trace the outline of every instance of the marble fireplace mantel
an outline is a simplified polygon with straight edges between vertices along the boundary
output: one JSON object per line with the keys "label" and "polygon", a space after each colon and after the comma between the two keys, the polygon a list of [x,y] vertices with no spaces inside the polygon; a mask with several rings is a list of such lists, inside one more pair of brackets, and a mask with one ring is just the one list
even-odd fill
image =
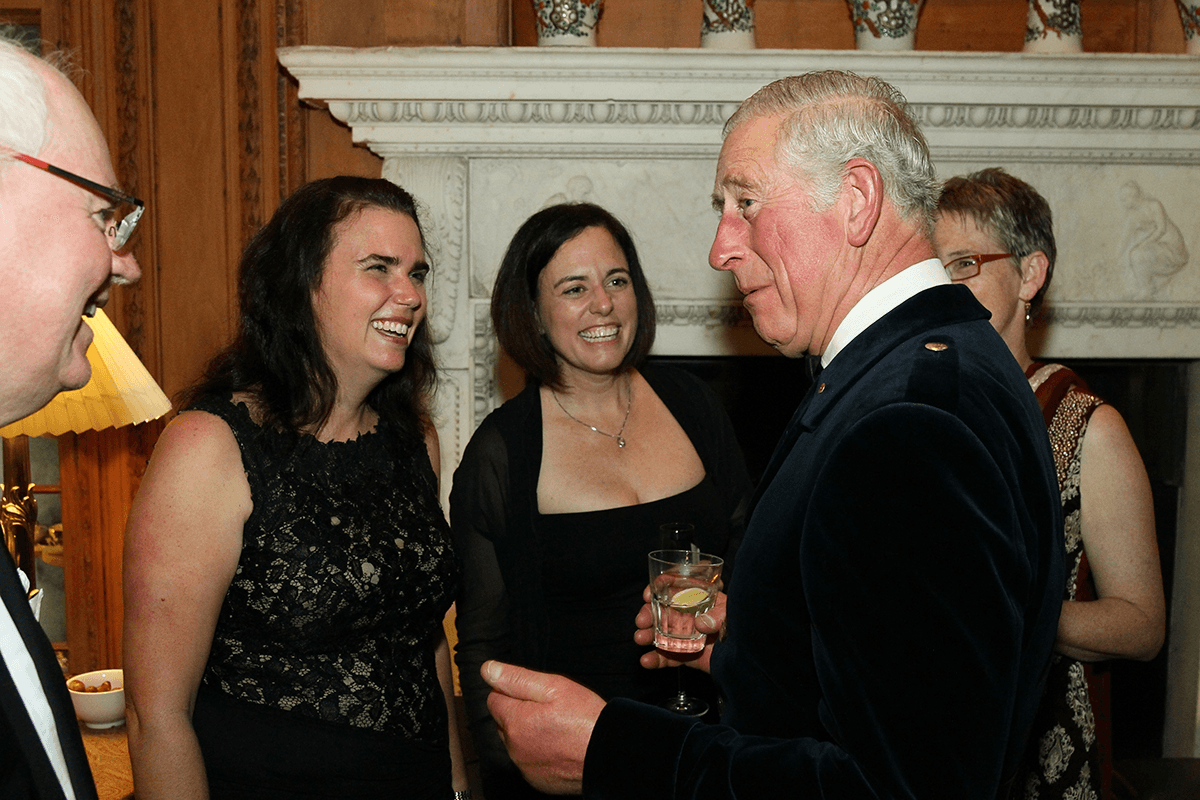
{"label": "marble fireplace mantel", "polygon": [[[630,227],[658,305],[657,354],[712,355],[765,353],[727,276],[705,268],[716,220],[708,206],[723,124],[739,102],[776,77],[835,67],[880,76],[904,91],[922,125],[941,177],[997,164],[1038,186],[1054,208],[1059,257],[1037,352],[1052,357],[1192,359],[1187,463],[1179,518],[1175,608],[1200,605],[1200,329],[1200,61],[1189,56],[980,54],[967,53],[585,48],[297,48],[280,49],[279,60],[299,81],[299,94],[351,127],[353,139],[384,158],[382,175],[406,187],[424,204],[426,229],[434,248],[429,318],[444,372],[436,411],[442,446],[444,498],[456,463],[477,423],[502,399],[488,308],[491,285],[507,242],[527,215],[552,202],[589,199],[610,209]],[[1200,755],[1200,616],[1173,617],[1166,755]]]}
{"label": "marble fireplace mantel", "polygon": [[771,79],[810,70],[837,68],[881,76],[903,90],[920,120],[942,177],[985,166],[1002,165],[1041,188],[1055,210],[1060,253],[1039,350],[1050,357],[1200,358],[1200,106],[1200,59],[1185,56],[980,54],[905,52],[572,48],[282,48],[280,62],[299,80],[300,98],[321,104],[352,129],[353,138],[384,158],[383,174],[408,188],[426,205],[436,247],[431,322],[456,393],[450,465],[478,421],[499,400],[486,300],[507,240],[528,214],[553,201],[588,198],[611,209],[631,227],[660,307],[658,354],[764,353],[727,277],[704,268],[715,222],[708,201],[722,124],[739,102]]}

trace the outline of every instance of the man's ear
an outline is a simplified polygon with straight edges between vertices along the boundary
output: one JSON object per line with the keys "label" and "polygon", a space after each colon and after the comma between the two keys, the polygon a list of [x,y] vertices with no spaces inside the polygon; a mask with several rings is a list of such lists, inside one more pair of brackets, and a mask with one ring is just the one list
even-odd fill
{"label": "man's ear", "polygon": [[849,206],[846,222],[846,233],[848,243],[856,247],[862,247],[868,242],[880,218],[884,194],[881,176],[874,164],[862,158],[854,158],[845,165],[843,184],[843,190],[848,197]]}
{"label": "man's ear", "polygon": [[1022,280],[1019,292],[1019,296],[1022,301],[1029,302],[1038,292],[1045,283],[1049,265],[1048,256],[1042,251],[1038,250],[1022,258],[1020,265],[1020,272]]}

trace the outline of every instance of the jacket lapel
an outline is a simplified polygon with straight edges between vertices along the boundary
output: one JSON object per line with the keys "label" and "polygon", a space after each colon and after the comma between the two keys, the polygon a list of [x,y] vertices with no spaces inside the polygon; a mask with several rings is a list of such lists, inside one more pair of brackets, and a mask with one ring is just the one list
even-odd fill
{"label": "jacket lapel", "polygon": [[774,449],[771,457],[759,481],[747,511],[747,525],[760,498],[772,481],[791,451],[802,432],[807,429],[804,424],[805,413],[817,391],[818,384],[814,383],[810,387],[794,413],[786,429]]}
{"label": "jacket lapel", "polygon": [[965,286],[945,285],[924,290],[910,298],[882,317],[849,343],[819,376],[802,400],[774,451],[766,469],[759,482],[748,513],[747,525],[759,500],[791,452],[802,433],[815,429],[840,396],[880,360],[903,342],[927,330],[947,324],[974,319],[989,319],[989,313]]}
{"label": "jacket lapel", "polygon": [[[52,712],[77,800],[90,800],[96,798],[94,783],[65,681],[51,645],[31,611],[26,595],[17,579],[13,563],[6,552],[0,563],[0,596],[34,662],[41,685]],[[34,781],[43,797],[64,797],[55,772],[18,692],[7,664],[0,661],[0,708],[22,751]]]}

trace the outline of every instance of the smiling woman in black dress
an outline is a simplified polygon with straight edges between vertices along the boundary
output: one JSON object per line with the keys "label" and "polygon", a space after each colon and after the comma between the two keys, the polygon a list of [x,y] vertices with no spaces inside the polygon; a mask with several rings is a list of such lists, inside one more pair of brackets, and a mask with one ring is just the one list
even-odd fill
{"label": "smiling woman in black dress", "polygon": [[[463,592],[457,606],[460,677],[489,798],[537,797],[509,761],[486,708],[487,687],[479,676],[479,665],[491,658],[572,676],[607,698],[628,697],[650,702],[665,702],[675,693],[678,670],[645,670],[638,662],[647,649],[633,643],[634,622],[647,581],[647,553],[660,547],[660,524],[692,522],[700,549],[731,559],[751,486],[730,422],[716,396],[688,372],[645,364],[655,333],[655,307],[630,236],[612,214],[591,204],[549,206],[531,217],[517,232],[502,263],[492,300],[492,318],[501,346],[527,372],[527,388],[482,422],[455,473],[451,502],[452,529],[464,565]],[[707,676],[686,669],[688,681],[707,681]]]}
{"label": "smiling woman in black dress", "polygon": [[412,196],[387,180],[342,177],[315,182],[293,194],[245,250],[240,273],[240,325],[235,342],[216,358],[156,447],[130,516],[125,553],[125,659],[130,751],[138,800],[157,798],[400,797],[445,800],[467,785],[452,717],[449,650],[441,622],[457,590],[459,566],[438,500],[438,445],[427,411],[435,371],[425,325],[428,259]]}

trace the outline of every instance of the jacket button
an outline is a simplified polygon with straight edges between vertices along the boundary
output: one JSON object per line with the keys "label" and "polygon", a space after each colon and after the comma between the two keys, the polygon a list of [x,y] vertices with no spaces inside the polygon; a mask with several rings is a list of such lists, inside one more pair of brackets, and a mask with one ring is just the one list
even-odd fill
{"label": "jacket button", "polygon": [[948,348],[947,344],[939,342],[928,342],[923,346],[928,350],[938,352],[944,351]]}

